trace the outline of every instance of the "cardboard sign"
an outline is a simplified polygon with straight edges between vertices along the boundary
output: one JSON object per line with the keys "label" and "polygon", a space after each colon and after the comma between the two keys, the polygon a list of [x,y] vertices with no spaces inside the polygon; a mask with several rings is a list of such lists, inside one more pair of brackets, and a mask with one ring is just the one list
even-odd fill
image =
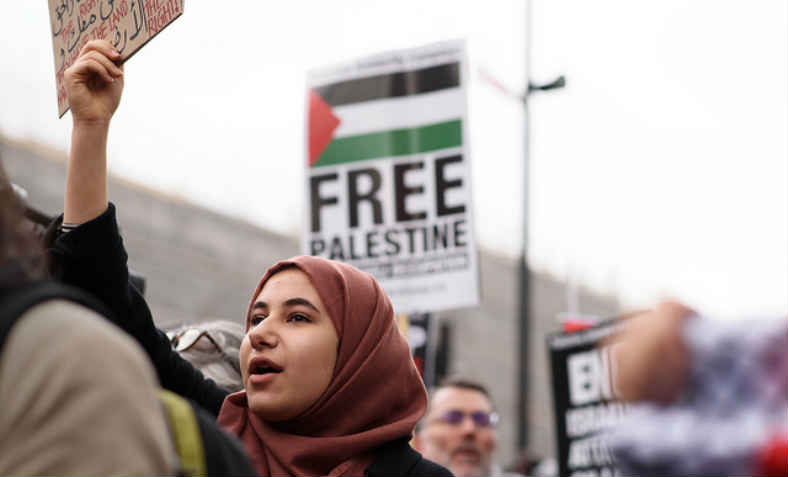
{"label": "cardboard sign", "polygon": [[306,174],[306,213],[302,247],[304,253],[347,262],[375,276],[385,288],[398,313],[430,312],[478,304],[477,252],[473,238],[472,211],[466,104],[467,65],[464,42],[455,41],[377,55],[309,73]]}
{"label": "cardboard sign", "polygon": [[552,371],[552,378],[559,470],[559,476],[609,476],[618,475],[613,458],[603,434],[621,421],[627,411],[626,404],[615,399],[618,394],[613,384],[614,370],[611,365],[609,348],[597,348],[605,338],[616,332],[621,324],[620,320],[606,322],[594,327],[570,333],[556,333],[547,337]]}
{"label": "cardboard sign", "polygon": [[64,82],[64,71],[75,61],[84,45],[93,39],[104,39],[110,42],[121,55],[121,61],[125,61],[153,37],[183,13],[183,0],[49,0],[49,7],[55,67],[59,116],[61,117],[69,108]]}

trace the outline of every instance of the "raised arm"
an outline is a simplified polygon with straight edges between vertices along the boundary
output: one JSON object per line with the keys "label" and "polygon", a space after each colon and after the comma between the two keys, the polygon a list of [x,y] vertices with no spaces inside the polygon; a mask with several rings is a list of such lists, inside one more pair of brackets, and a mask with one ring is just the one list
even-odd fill
{"label": "raised arm", "polygon": [[107,209],[107,157],[106,153],[108,130],[111,119],[119,104],[124,83],[122,66],[114,64],[121,56],[106,40],[94,40],[85,45],[73,65],[66,70],[64,78],[73,120],[72,142],[67,171],[64,206],[64,223],[77,225],[94,219]]}
{"label": "raised arm", "polygon": [[118,229],[114,207],[109,205],[107,198],[107,138],[110,121],[119,103],[123,85],[123,71],[111,60],[119,57],[107,41],[92,41],[83,48],[78,59],[65,73],[66,87],[72,112],[74,128],[68,164],[63,220],[63,233],[57,232],[58,220],[50,228],[50,254],[55,276],[62,282],[88,292],[101,300],[112,313],[108,318],[135,338],[144,348],[155,367],[162,386],[195,401],[216,415],[227,393],[181,357],[172,348],[166,335],[156,328],[148,306],[141,294],[129,283],[126,251]]}

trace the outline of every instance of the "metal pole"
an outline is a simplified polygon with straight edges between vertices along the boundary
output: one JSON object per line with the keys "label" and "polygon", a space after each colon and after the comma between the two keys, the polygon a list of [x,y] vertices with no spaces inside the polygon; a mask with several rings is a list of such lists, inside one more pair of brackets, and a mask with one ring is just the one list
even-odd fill
{"label": "metal pole", "polygon": [[519,364],[519,373],[516,378],[518,383],[517,428],[517,441],[519,450],[524,451],[529,444],[528,427],[529,379],[529,357],[531,277],[528,262],[529,214],[530,200],[530,131],[529,98],[532,93],[564,88],[567,81],[562,74],[548,83],[535,84],[530,81],[531,30],[532,0],[525,0],[525,48],[524,52],[525,74],[525,87],[522,94],[513,93],[494,77],[480,70],[481,78],[503,93],[521,102],[523,107],[523,140],[524,152],[523,156],[522,243],[518,267],[519,317],[519,344],[517,356]]}
{"label": "metal pole", "polygon": [[437,385],[436,372],[436,358],[439,341],[439,335],[440,317],[439,313],[435,312],[426,314],[425,319],[427,338],[424,361],[424,382],[428,390]]}
{"label": "metal pole", "polygon": [[522,101],[523,107],[524,147],[523,171],[522,230],[522,246],[519,264],[520,304],[520,318],[519,322],[520,332],[519,361],[520,365],[519,382],[518,418],[519,425],[518,434],[518,448],[523,451],[529,445],[528,424],[529,382],[528,378],[529,362],[529,336],[530,277],[527,254],[528,249],[529,221],[529,197],[530,193],[529,180],[529,159],[530,147],[529,108],[528,104],[530,92],[531,19],[532,1],[527,0],[525,7],[525,56],[524,61],[526,83]]}

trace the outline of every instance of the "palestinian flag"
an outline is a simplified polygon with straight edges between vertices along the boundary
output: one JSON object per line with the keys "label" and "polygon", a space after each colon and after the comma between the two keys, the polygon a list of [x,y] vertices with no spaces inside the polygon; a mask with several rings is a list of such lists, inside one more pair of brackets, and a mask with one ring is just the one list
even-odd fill
{"label": "palestinian flag", "polygon": [[417,69],[380,74],[313,86],[309,91],[308,106],[308,166],[312,168],[353,162],[423,153],[462,145],[462,118],[465,113],[465,96],[460,84],[461,68],[459,62],[452,61]]}

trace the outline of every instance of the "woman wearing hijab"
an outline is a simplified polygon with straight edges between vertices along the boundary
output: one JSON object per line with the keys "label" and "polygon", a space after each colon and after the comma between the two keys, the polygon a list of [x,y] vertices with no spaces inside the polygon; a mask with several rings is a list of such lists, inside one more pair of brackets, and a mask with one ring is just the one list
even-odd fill
{"label": "woman wearing hijab", "polygon": [[218,424],[241,439],[259,475],[452,475],[448,470],[421,457],[407,442],[426,408],[426,393],[406,343],[396,327],[391,302],[373,277],[346,264],[315,257],[297,257],[277,263],[266,272],[252,296],[245,319],[246,333],[241,346],[240,361],[244,390],[228,395],[173,351],[165,333],[156,329],[145,301],[128,282],[127,258],[117,226],[114,206],[106,200],[106,142],[110,120],[119,102],[123,86],[123,70],[114,63],[120,56],[107,41],[92,41],[84,47],[79,57],[64,75],[74,123],[63,219],[54,225],[61,229],[50,250],[55,264],[55,272],[63,280],[95,294],[114,311],[119,325],[137,338],[153,361],[163,386],[198,402],[218,416]]}

